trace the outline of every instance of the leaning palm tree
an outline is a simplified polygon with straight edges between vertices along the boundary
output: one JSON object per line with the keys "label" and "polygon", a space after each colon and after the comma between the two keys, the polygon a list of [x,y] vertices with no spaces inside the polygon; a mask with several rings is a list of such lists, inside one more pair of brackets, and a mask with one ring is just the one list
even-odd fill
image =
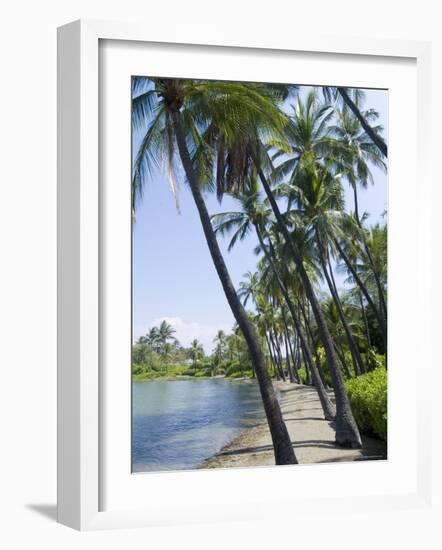
{"label": "leaning palm tree", "polygon": [[310,155],[305,155],[300,163],[303,169],[299,170],[292,192],[296,195],[294,200],[297,204],[297,209],[291,211],[291,215],[305,220],[305,223],[312,227],[315,237],[318,258],[332,297],[336,304],[340,319],[346,334],[356,373],[360,375],[364,368],[363,361],[348,322],[345,316],[336,286],[330,260],[333,250],[330,249],[333,244],[333,237],[341,233],[340,223],[344,207],[344,200],[341,180],[339,176],[333,176],[327,167],[320,165],[318,161]]}
{"label": "leaning palm tree", "polygon": [[[383,287],[378,275],[374,275],[376,269],[372,253],[370,251],[370,259],[365,252],[367,247],[369,247],[368,237],[366,229],[358,226],[353,216],[344,214],[341,220],[341,226],[342,233],[346,237],[341,239],[335,238],[333,243],[341,258],[349,275],[349,282],[355,282],[375,316],[380,328],[383,343],[385,350],[387,347],[387,326],[386,311],[383,307],[384,300],[380,300],[384,293]],[[375,285],[368,287],[363,278],[361,267],[366,275],[370,271],[370,279],[375,281]],[[377,293],[379,299],[379,303],[375,304],[375,297]]]}
{"label": "leaning palm tree", "polygon": [[[201,188],[214,181],[214,174],[227,173],[226,183],[232,188],[241,180],[240,176],[247,168],[241,160],[245,157],[238,155],[244,134],[257,133],[270,135],[274,128],[281,130],[285,119],[273,102],[278,92],[263,85],[194,80],[163,79],[153,78],[148,83],[146,79],[134,78],[133,123],[146,128],[135,162],[133,182],[133,205],[141,197],[146,175],[153,161],[158,162],[161,157],[167,157],[167,169],[171,189],[175,189],[173,174],[176,161],[180,160],[196,207],[211,256],[229,305],[247,343],[258,382],[273,443],[276,464],[292,464],[297,462],[291,442],[272,383],[267,371],[257,334],[244,309],[234,287],[214,233]],[[218,186],[217,192],[221,198],[225,188]]]}
{"label": "leaning palm tree", "polygon": [[379,304],[379,308],[383,315],[384,321],[387,316],[387,300],[386,296],[387,276],[387,233],[386,226],[381,227],[378,223],[364,232],[364,237],[363,242],[365,251],[366,247],[370,251],[370,255],[365,258],[361,258],[358,269],[364,280],[372,287],[378,289]]}
{"label": "leaning palm tree", "polygon": [[[381,154],[366,132],[362,130],[359,121],[346,110],[336,111],[337,124],[332,127],[332,133],[344,146],[341,170],[353,189],[354,201],[354,218],[360,230],[360,239],[363,245],[363,249],[373,272],[382,307],[384,311],[382,330],[385,344],[386,342],[387,308],[382,286],[376,272],[371,251],[366,239],[358,203],[358,184],[363,188],[374,182],[369,165],[373,165],[385,172],[387,168]],[[367,120],[376,121],[379,115],[376,111],[371,110],[366,113]],[[377,134],[381,136],[382,126],[378,125],[373,127]]]}
{"label": "leaning palm tree", "polygon": [[[311,306],[321,340],[323,344],[332,380],[336,399],[336,441],[339,445],[360,448],[362,443],[359,431],[352,412],[339,366],[334,344],[321,309],[320,304],[298,248],[291,236],[287,222],[281,211],[272,189],[270,180],[261,166],[266,163],[267,152],[261,146],[259,158],[255,156],[255,160],[260,166],[258,173],[271,207],[275,216],[277,225],[290,250],[292,258],[301,279],[308,300]],[[287,129],[287,139],[292,150],[293,162],[287,166],[287,161],[283,161],[287,169],[276,168],[279,176],[292,172],[292,182],[296,180],[299,170],[299,165],[305,155],[319,154],[323,156],[329,149],[339,151],[339,144],[334,143],[326,132],[327,121],[331,118],[326,106],[319,106],[314,94],[309,94],[305,105],[300,101]],[[315,142],[317,151],[311,151]]]}
{"label": "leaning palm tree", "polygon": [[338,101],[351,111],[354,116],[358,121],[370,139],[382,154],[384,157],[388,157],[388,147],[381,135],[378,128],[370,125],[371,112],[362,112],[360,108],[360,103],[363,98],[364,91],[356,88],[334,87],[323,87],[323,94],[327,101],[333,100]]}
{"label": "leaning palm tree", "polygon": [[[268,237],[268,245],[264,242],[266,235],[265,225],[268,221],[270,213],[261,200],[257,179],[254,174],[250,178],[248,184],[239,195],[234,195],[240,206],[240,211],[223,213],[212,216],[212,221],[216,231],[224,235],[233,232],[228,248],[230,251],[237,241],[245,238],[251,230],[255,231],[261,249],[273,275],[272,283],[282,296],[278,301],[285,301],[301,342],[302,348],[307,360],[308,367],[312,373],[324,413],[326,419],[335,419],[336,412],[326,392],[318,373],[307,341],[304,336],[301,326],[287,287],[283,282],[280,264],[275,257],[273,247]],[[247,286],[240,287],[244,296],[249,296],[246,292]],[[253,275],[249,277],[249,283],[254,280]],[[270,334],[270,342],[275,341]],[[293,374],[289,371],[290,377],[293,378]],[[280,375],[284,379],[283,370]]]}

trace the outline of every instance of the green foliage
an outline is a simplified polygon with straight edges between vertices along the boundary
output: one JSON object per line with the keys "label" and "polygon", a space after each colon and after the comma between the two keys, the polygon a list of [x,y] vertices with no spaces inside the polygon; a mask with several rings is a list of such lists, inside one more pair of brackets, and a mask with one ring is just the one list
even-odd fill
{"label": "green foliage", "polygon": [[141,375],[145,370],[143,365],[138,365],[140,364],[133,363],[132,366],[132,374],[135,375]]}
{"label": "green foliage", "polygon": [[225,373],[226,377],[235,378],[248,377],[248,372],[252,372],[252,367],[250,362],[235,362],[226,367]]}
{"label": "green foliage", "polygon": [[233,379],[244,378],[253,378],[253,371],[251,370],[245,370],[241,373],[242,372],[235,372],[230,375],[229,378]]}
{"label": "green foliage", "polygon": [[381,366],[368,373],[347,381],[345,385],[355,419],[360,430],[364,432],[374,434],[386,441],[387,439],[387,370]]}
{"label": "green foliage", "polygon": [[372,308],[366,308],[366,315],[368,323],[370,334],[372,344],[380,354],[385,353],[385,348],[382,337],[381,329],[374,313]]}
{"label": "green foliage", "polygon": [[211,377],[212,375],[212,368],[210,367],[208,368],[200,369],[199,371],[195,373],[195,378],[202,378]]}
{"label": "green foliage", "polygon": [[385,355],[382,355],[377,353],[372,349],[370,349],[366,355],[365,353],[365,359],[371,371],[372,370],[381,367],[385,367]]}
{"label": "green foliage", "polygon": [[238,373],[236,372],[241,372],[241,365],[238,363],[236,362],[229,365],[226,370],[226,375],[227,377],[231,377],[232,375]]}
{"label": "green foliage", "polygon": [[306,384],[307,380],[306,370],[305,366],[302,367],[298,369],[298,374],[302,383],[305,384]]}

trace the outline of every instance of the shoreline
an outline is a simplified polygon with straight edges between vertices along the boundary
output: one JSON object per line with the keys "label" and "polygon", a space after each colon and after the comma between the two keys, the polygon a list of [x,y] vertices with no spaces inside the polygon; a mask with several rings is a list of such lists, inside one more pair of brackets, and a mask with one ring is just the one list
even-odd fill
{"label": "shoreline", "polygon": [[[362,435],[363,445],[362,449],[350,449],[338,447],[334,441],[334,431],[332,422],[324,420],[320,403],[315,389],[311,387],[284,382],[274,382],[274,386],[277,391],[283,415],[296,455],[299,464],[305,464],[335,462],[348,462],[370,460],[387,460],[387,447],[384,441]],[[203,461],[196,469],[228,468],[239,467],[268,466],[274,465],[274,458],[272,442],[266,419],[262,418],[255,426],[245,429],[229,443],[222,448],[214,455]]]}
{"label": "shoreline", "polygon": [[150,378],[143,378],[139,379],[135,378],[132,378],[132,382],[142,382],[165,381],[169,381],[192,380],[196,381],[201,380],[218,380],[222,379],[229,380],[233,382],[242,381],[240,382],[249,381],[256,381],[256,378],[242,377],[237,378],[229,377],[224,375],[208,376],[196,376],[198,377],[187,375],[177,375],[175,376],[169,376]]}

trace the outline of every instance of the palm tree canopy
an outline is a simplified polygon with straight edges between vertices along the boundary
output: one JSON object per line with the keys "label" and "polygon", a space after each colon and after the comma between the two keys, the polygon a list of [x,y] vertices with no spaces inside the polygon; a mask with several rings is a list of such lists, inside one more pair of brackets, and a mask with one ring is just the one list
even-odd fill
{"label": "palm tree canopy", "polygon": [[280,139],[288,117],[278,108],[285,96],[284,87],[261,84],[195,80],[166,79],[134,77],[132,108],[134,128],[143,131],[143,137],[135,159],[133,175],[133,209],[142,196],[146,178],[154,168],[166,162],[169,185],[177,200],[176,175],[178,163],[176,157],[176,138],[173,130],[172,113],[179,110],[186,134],[189,148],[201,184],[216,190],[220,199],[225,191],[237,191],[241,189],[248,175],[252,160],[252,149],[258,138],[267,141]]}

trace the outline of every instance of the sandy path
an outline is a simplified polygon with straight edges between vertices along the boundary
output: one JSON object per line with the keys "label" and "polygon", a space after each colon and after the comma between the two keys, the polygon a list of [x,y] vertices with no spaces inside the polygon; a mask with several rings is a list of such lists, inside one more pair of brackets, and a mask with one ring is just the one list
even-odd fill
{"label": "sandy path", "polygon": [[[280,401],[284,417],[297,458],[299,463],[310,463],[381,459],[386,457],[386,447],[383,442],[367,437],[363,437],[363,448],[358,450],[340,448],[334,444],[334,431],[331,423],[324,420],[319,400],[315,389],[310,387],[287,383],[277,383],[277,387],[280,392]],[[274,455],[267,423],[263,422],[245,431],[230,444],[221,450],[218,454],[204,462],[199,468],[215,468],[269,465],[274,465]]]}

